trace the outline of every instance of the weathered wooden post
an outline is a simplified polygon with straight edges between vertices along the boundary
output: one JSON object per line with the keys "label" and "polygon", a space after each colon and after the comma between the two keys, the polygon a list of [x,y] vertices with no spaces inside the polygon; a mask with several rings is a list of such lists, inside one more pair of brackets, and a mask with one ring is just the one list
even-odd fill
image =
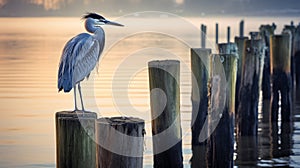
{"label": "weathered wooden post", "polygon": [[272,35],[270,40],[271,40],[270,46],[271,48],[271,55],[270,59],[271,65],[272,87],[273,94],[272,95],[272,122],[278,122],[279,96],[279,91],[281,96],[281,112],[282,122],[291,122],[291,84],[290,67],[291,47],[290,36],[286,34],[282,35]]}
{"label": "weathered wooden post", "polygon": [[271,98],[271,87],[270,68],[270,36],[273,35],[276,28],[276,26],[274,23],[271,25],[264,25],[260,26],[259,31],[260,29],[260,33],[265,44],[264,44],[266,48],[265,53],[264,62],[263,75],[262,82],[263,100],[270,100]]}
{"label": "weathered wooden post", "polygon": [[244,54],[245,56],[243,60],[242,67],[241,82],[239,96],[239,102],[237,118],[237,134],[243,136],[257,136],[258,112],[259,90],[259,82],[261,73],[260,72],[261,68],[260,67],[263,56],[263,42],[260,40],[247,40],[245,46]]}
{"label": "weathered wooden post", "polygon": [[[234,115],[235,89],[237,66],[237,54],[221,54],[217,55],[212,55],[212,64],[216,63],[216,59],[219,59],[222,63],[225,72],[226,80],[225,87],[226,85],[226,100],[224,108],[221,114],[210,114],[209,117],[214,116],[214,119],[208,119],[212,122],[218,117],[220,118],[218,124],[212,135],[210,139],[210,149],[209,149],[211,157],[210,164],[209,166],[214,167],[233,167],[234,133]],[[212,79],[219,78],[220,74],[214,74],[215,68],[221,68],[212,65]],[[221,95],[213,95],[222,93],[217,91],[209,94],[214,97],[219,101],[222,98],[218,97]],[[224,87],[224,85],[220,86],[212,86],[215,85],[219,85],[223,82],[211,82],[211,88],[219,87],[220,88]],[[215,107],[210,107],[208,108],[212,109]]]}
{"label": "weathered wooden post", "polygon": [[237,152],[238,154],[237,159],[237,163],[240,165],[245,164],[249,165],[250,164],[254,166],[256,165],[257,157],[257,139],[258,117],[259,88],[261,69],[261,63],[263,58],[264,48],[262,40],[255,40],[251,39],[246,41],[244,52],[244,56],[242,65],[243,69],[242,70],[241,83],[239,95],[239,103],[237,116]]}
{"label": "weathered wooden post", "polygon": [[[291,66],[290,64],[291,70],[291,85],[293,86],[291,86],[294,91],[294,85],[295,87],[294,81],[295,75],[294,70],[295,72],[294,68],[295,66],[294,59],[295,55],[294,48],[294,41],[296,29],[294,25],[285,25],[283,29],[282,34],[286,34],[290,35],[291,45]],[[293,90],[292,93],[293,95]]]}
{"label": "weathered wooden post", "polygon": [[57,161],[56,159],[57,168],[65,168],[70,167],[74,168],[91,167],[96,167],[96,147],[94,139],[95,137],[95,122],[98,114],[91,112],[75,111],[60,111],[62,112],[57,112],[55,117],[56,123],[56,153]]}
{"label": "weathered wooden post", "polygon": [[248,37],[235,37],[235,42],[237,46],[238,56],[238,63],[236,83],[236,88],[235,105],[235,115],[237,115],[238,111],[237,113],[239,102],[239,92],[241,80],[242,68],[242,63],[245,56],[244,52],[245,50],[245,43],[248,39]]}
{"label": "weathered wooden post", "polygon": [[161,61],[152,61],[148,63],[150,90],[151,93],[150,98],[152,121],[153,146],[154,158],[154,167],[157,168],[166,167],[179,168],[183,168],[182,145],[182,137],[180,121],[180,62],[176,60],[163,60]]}
{"label": "weathered wooden post", "polygon": [[230,26],[228,26],[227,29],[227,43],[230,43],[230,36],[231,38],[230,31]]}
{"label": "weathered wooden post", "polygon": [[191,167],[194,168],[203,167],[207,167],[208,163],[207,164],[206,156],[207,142],[206,137],[200,137],[201,131],[206,131],[203,135],[207,135],[208,130],[203,127],[205,122],[207,118],[208,108],[208,91],[209,71],[210,59],[211,49],[201,49],[191,48],[191,58],[192,80],[192,94],[191,98],[192,102],[192,119],[191,124],[192,128],[192,149],[193,155],[191,161]]}
{"label": "weathered wooden post", "polygon": [[257,40],[261,39],[260,34],[259,32],[250,32],[249,34],[251,39],[253,40]]}
{"label": "weathered wooden post", "polygon": [[221,43],[219,44],[218,45],[218,49],[220,54],[232,54],[236,56],[237,58],[238,56],[238,51],[237,44],[235,43]]}
{"label": "weathered wooden post", "polygon": [[219,34],[219,28],[218,23],[216,23],[216,27],[215,38],[215,43],[218,44],[218,40],[219,36],[218,38]]}
{"label": "weathered wooden post", "polygon": [[[300,65],[300,24],[299,24],[296,29],[295,33],[294,42],[294,59],[295,65]],[[300,89],[300,66],[295,66],[295,79],[296,87],[299,91]]]}
{"label": "weathered wooden post", "polygon": [[206,46],[206,37],[207,27],[203,24],[201,24],[201,48],[205,48]]}
{"label": "weathered wooden post", "polygon": [[144,138],[144,120],[138,118],[128,117],[114,117],[110,118],[101,118],[97,120],[96,125],[96,131],[97,153],[97,168],[114,168],[118,167],[127,168],[143,168],[143,160]]}
{"label": "weathered wooden post", "polygon": [[244,20],[241,20],[240,24],[239,37],[244,37]]}

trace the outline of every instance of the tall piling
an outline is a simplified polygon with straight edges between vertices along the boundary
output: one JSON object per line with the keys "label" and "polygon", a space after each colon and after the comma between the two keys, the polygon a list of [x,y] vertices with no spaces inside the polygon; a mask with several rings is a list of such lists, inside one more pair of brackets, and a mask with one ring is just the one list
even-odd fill
{"label": "tall piling", "polygon": [[286,34],[290,35],[291,45],[291,51],[290,49],[291,55],[291,62],[290,60],[291,64],[290,66],[291,68],[291,85],[293,86],[291,86],[294,91],[295,83],[294,85],[295,79],[294,81],[295,75],[295,64],[294,59],[295,55],[294,46],[294,41],[295,37],[296,29],[294,25],[285,25],[282,31],[282,34]]}
{"label": "tall piling", "polygon": [[227,28],[227,43],[230,43],[230,37],[231,39],[230,30],[231,32],[230,28],[231,29],[229,25]]}
{"label": "tall piling", "polygon": [[201,25],[201,48],[205,48],[206,46],[206,35],[207,29],[206,25],[202,24]]}
{"label": "tall piling", "polygon": [[240,21],[239,32],[239,37],[242,37],[240,38],[244,37],[244,20],[242,20]]}
{"label": "tall piling", "polygon": [[143,168],[143,160],[144,138],[144,120],[138,118],[128,117],[113,117],[111,118],[101,118],[97,120],[96,125],[96,131],[97,153],[97,168],[114,168],[118,167],[127,168]]}
{"label": "tall piling", "polygon": [[260,28],[259,28],[262,39],[266,48],[265,53],[264,59],[264,63],[263,74],[262,83],[263,99],[266,100],[270,100],[271,98],[271,86],[270,67],[270,36],[273,35],[276,28],[276,26],[274,23],[271,25],[261,25]]}
{"label": "tall piling", "polygon": [[94,141],[95,137],[95,122],[98,114],[91,112],[75,111],[63,111],[61,112],[57,112],[55,116],[56,124],[56,164],[57,168],[63,168],[70,167],[74,168],[91,167],[96,167],[96,145]]}
{"label": "tall piling", "polygon": [[235,105],[235,115],[237,115],[238,111],[237,113],[239,102],[239,94],[241,79],[243,60],[245,56],[245,44],[248,39],[248,37],[235,37],[235,42],[237,46],[238,56],[237,74],[236,83],[236,88]]}
{"label": "tall piling", "polygon": [[215,36],[215,43],[218,44],[219,40],[218,41],[219,37],[219,27],[218,23],[216,23]]}
{"label": "tall piling", "polygon": [[263,55],[263,42],[260,40],[247,40],[245,44],[244,53],[245,56],[242,63],[242,67],[241,82],[239,96],[239,102],[237,118],[237,135],[246,136],[257,136],[258,112],[259,90],[259,82],[261,73],[260,72],[261,68],[260,67],[262,61]]}
{"label": "tall piling", "polygon": [[148,63],[149,78],[150,88],[150,101],[152,121],[153,146],[154,158],[154,167],[157,168],[164,167],[181,168],[183,167],[182,146],[182,141],[181,139],[182,135],[180,121],[180,62],[176,60],[163,60],[161,61],[152,61]]}
{"label": "tall piling", "polygon": [[[235,98],[235,89],[237,66],[237,54],[219,54],[217,55],[212,55],[211,85],[209,94],[211,97],[210,109],[218,109],[216,106],[215,108],[216,102],[222,101],[223,97],[219,94],[224,94],[219,90],[225,86],[223,85],[227,86],[225,89],[226,95],[225,93],[226,100],[223,108],[216,111],[212,110],[209,115],[209,122],[212,122],[211,125],[217,124],[215,129],[211,136],[209,144],[209,167],[233,167],[234,133],[234,112],[235,104],[234,106]],[[224,71],[226,80],[222,86],[222,80],[225,80],[225,79],[219,78],[223,75],[213,72],[220,68],[220,67],[214,65],[219,60],[222,64]],[[213,89],[217,87],[217,90]]]}
{"label": "tall piling", "polygon": [[290,65],[291,49],[290,36],[286,34],[281,35],[272,35],[270,40],[271,40],[270,46],[271,48],[271,55],[270,59],[271,65],[272,92],[272,105],[271,109],[272,115],[272,122],[278,122],[279,98],[279,94],[280,92],[281,104],[281,112],[282,122],[290,122],[291,120],[291,78],[290,69],[291,71]]}
{"label": "tall piling", "polygon": [[237,115],[237,151],[238,155],[237,158],[237,162],[241,165],[246,164],[256,166],[257,156],[257,142],[258,120],[258,113],[259,91],[259,85],[261,76],[261,64],[263,57],[264,49],[262,40],[255,40],[251,39],[246,41],[244,53],[245,56],[243,60],[242,67],[241,86],[240,86],[238,111]]}
{"label": "tall piling", "polygon": [[[295,32],[294,43],[294,59],[295,65],[300,65],[300,23],[296,28]],[[295,66],[295,84],[297,89],[300,90],[300,66]]]}
{"label": "tall piling", "polygon": [[[191,168],[206,167],[208,165],[205,153],[206,153],[207,143],[206,136],[208,131],[204,124],[207,118],[208,108],[208,88],[210,65],[210,59],[211,49],[207,49],[191,48],[191,58],[192,80],[192,94],[191,98],[192,102],[192,119],[191,123],[192,135],[192,149],[193,155],[191,161]],[[200,137],[200,132],[205,137]]]}

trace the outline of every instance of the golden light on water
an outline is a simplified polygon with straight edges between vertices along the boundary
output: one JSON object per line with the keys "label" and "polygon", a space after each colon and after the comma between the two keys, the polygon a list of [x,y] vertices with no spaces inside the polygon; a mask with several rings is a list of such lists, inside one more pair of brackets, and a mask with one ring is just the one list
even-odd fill
{"label": "golden light on water", "polygon": [[[13,167],[17,165],[44,164],[55,168],[55,135],[54,116],[55,112],[63,110],[74,110],[73,93],[57,93],[57,76],[58,64],[63,47],[70,38],[84,31],[83,22],[78,18],[49,18],[0,18],[0,116],[0,164],[7,160],[7,167]],[[137,57],[151,59],[159,57],[168,58],[157,54],[162,53],[169,56],[173,54],[181,56],[188,61],[190,52],[178,41],[173,37],[153,32],[142,34],[126,39],[119,43],[117,48],[101,59],[98,74],[94,73],[93,86],[88,84],[93,80],[83,82],[83,90],[88,109],[97,109],[104,116],[120,115],[113,101],[112,86],[116,70],[125,58],[135,53]],[[201,18],[186,18],[188,22],[198,28],[202,22],[208,26],[208,43],[214,44],[215,23],[218,22],[220,27],[220,42],[226,42],[226,29],[229,24],[232,28],[232,35],[238,35],[238,24],[241,19],[245,20],[245,32],[256,31],[261,23],[277,23],[277,32],[280,32],[284,24],[289,24],[290,20],[296,20],[300,18],[250,18],[228,17],[205,17]],[[140,69],[131,76],[128,86],[115,85],[121,89],[127,87],[131,106],[142,112],[149,109],[149,96],[147,62],[143,62],[144,69]],[[182,125],[184,133],[188,132],[190,127],[190,77],[183,66],[182,69],[182,91],[181,95]],[[171,23],[170,25],[187,38],[199,42],[200,36],[181,30],[182,26]],[[190,134],[188,133],[184,140],[183,148],[187,152],[183,155],[187,166],[191,155],[190,151]],[[120,29],[105,27],[107,34],[107,40],[120,33]],[[148,165],[152,163],[150,155],[152,148],[147,148],[147,154],[144,159]],[[136,51],[151,46],[168,50],[148,50]],[[138,18],[136,22],[141,23],[145,22],[144,18]],[[88,99],[95,99],[97,104],[90,103]],[[124,22],[128,29],[132,26]],[[0,0],[0,6],[6,1]],[[171,27],[163,27],[164,31]],[[41,1],[34,1],[34,3],[41,3]],[[128,103],[122,106],[129,107]],[[94,98],[90,92],[95,93]],[[135,66],[129,66],[127,70]],[[147,24],[143,25],[147,29]]]}

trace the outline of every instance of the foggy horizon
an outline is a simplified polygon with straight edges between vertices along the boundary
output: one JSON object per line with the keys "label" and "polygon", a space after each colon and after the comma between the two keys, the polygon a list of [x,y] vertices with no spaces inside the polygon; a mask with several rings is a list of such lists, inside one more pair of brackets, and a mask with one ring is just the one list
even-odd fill
{"label": "foggy horizon", "polygon": [[47,16],[79,16],[87,12],[93,11],[102,13],[106,15],[111,15],[118,16],[131,13],[145,11],[159,11],[172,13],[185,16],[212,16],[216,15],[223,16],[295,16],[300,16],[300,1],[296,0],[288,0],[284,1],[278,0],[273,0],[271,3],[267,0],[225,0],[221,1],[203,0],[202,1],[196,0],[155,0],[153,1],[139,0],[64,0],[0,0],[0,16],[5,17],[13,17],[28,16],[32,17]]}

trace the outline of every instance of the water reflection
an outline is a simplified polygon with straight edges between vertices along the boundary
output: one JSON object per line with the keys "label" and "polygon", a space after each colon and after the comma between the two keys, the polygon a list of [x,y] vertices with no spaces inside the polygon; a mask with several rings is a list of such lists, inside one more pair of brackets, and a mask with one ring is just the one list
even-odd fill
{"label": "water reflection", "polygon": [[290,163],[289,156],[293,154],[292,150],[293,146],[292,135],[293,137],[293,131],[292,122],[281,122],[281,119],[277,122],[272,122],[270,111],[270,101],[264,101],[262,108],[262,115],[261,121],[259,125],[259,130],[258,134],[259,144],[258,143],[259,154],[258,156],[260,161],[258,162],[258,166],[263,167],[275,166],[278,167],[289,167]]}

